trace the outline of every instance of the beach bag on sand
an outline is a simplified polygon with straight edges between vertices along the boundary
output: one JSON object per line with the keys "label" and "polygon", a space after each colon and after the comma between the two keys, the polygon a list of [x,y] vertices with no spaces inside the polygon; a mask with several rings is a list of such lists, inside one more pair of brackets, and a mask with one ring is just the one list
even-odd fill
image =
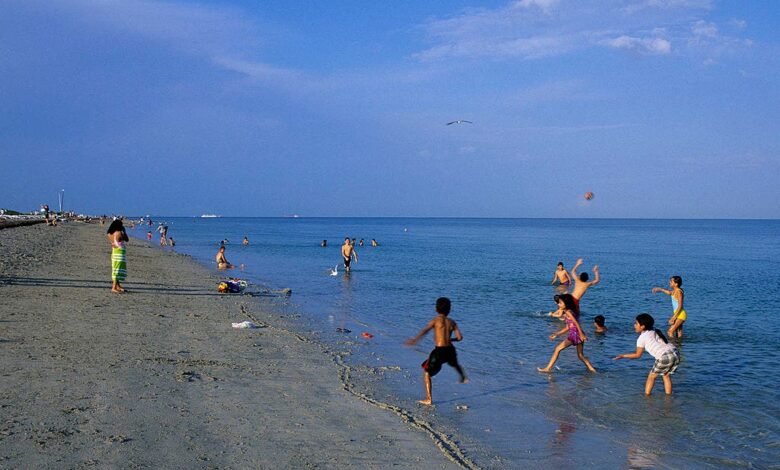
{"label": "beach bag on sand", "polygon": [[221,293],[239,293],[243,291],[247,286],[247,282],[243,280],[237,279],[232,279],[220,282],[217,289]]}

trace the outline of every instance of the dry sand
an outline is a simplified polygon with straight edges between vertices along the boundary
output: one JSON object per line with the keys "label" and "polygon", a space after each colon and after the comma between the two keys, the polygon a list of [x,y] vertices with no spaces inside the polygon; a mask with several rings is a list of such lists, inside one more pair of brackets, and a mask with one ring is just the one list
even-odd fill
{"label": "dry sand", "polygon": [[[273,307],[279,299],[216,294],[217,275],[183,255],[168,253],[137,240],[129,242],[127,294],[110,293],[110,247],[100,226],[73,222],[54,227],[40,225],[0,230],[0,468],[154,467],[158,468],[450,468],[472,465],[441,435],[402,411],[382,408],[356,396],[349,385],[348,371],[325,347],[288,328]],[[234,330],[230,323],[252,320],[265,327],[252,330]]]}

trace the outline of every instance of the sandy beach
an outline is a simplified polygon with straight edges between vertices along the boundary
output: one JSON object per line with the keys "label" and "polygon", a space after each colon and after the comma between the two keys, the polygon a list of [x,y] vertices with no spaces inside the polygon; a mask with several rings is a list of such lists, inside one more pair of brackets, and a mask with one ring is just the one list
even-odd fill
{"label": "sandy beach", "polygon": [[[349,386],[349,371],[323,345],[291,329],[274,303],[284,302],[278,295],[258,296],[223,295],[215,292],[219,274],[200,265],[187,256],[163,251],[136,239],[129,242],[127,294],[110,293],[110,250],[103,227],[70,221],[57,227],[39,225],[0,230],[0,468],[152,467],[161,468],[453,468],[472,466],[445,438],[401,411],[381,407],[357,396]],[[247,330],[233,329],[230,323],[251,320],[262,328]]]}

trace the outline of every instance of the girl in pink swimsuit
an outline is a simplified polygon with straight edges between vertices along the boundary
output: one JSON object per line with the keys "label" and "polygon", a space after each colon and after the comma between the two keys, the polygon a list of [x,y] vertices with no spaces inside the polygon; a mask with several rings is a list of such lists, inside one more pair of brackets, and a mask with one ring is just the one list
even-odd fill
{"label": "girl in pink swimsuit", "polygon": [[575,304],[573,296],[569,294],[558,295],[556,300],[559,306],[564,312],[564,318],[567,326],[549,336],[551,341],[567,332],[567,338],[556,347],[548,364],[545,368],[537,368],[538,371],[547,373],[551,371],[560,354],[560,352],[572,345],[576,347],[578,357],[586,366],[590,372],[596,372],[596,370],[584,355],[584,343],[587,339],[575,315]]}

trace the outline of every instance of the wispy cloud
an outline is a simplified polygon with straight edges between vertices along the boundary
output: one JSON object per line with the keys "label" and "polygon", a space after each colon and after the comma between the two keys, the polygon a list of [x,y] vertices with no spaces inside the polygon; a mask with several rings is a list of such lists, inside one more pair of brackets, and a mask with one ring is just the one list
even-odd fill
{"label": "wispy cloud", "polygon": [[[711,0],[645,0],[626,3],[615,0],[560,1],[556,0],[519,0],[496,9],[468,10],[452,17],[433,20],[423,27],[433,45],[413,55],[420,61],[442,61],[450,59],[474,59],[487,58],[497,60],[536,59],[573,53],[591,48],[605,47],[646,55],[663,56],[678,52],[684,54],[692,46],[719,48],[725,43],[717,25],[701,18],[713,8]],[[729,41],[733,45],[749,45],[746,41],[739,42]]]}
{"label": "wispy cloud", "polygon": [[651,38],[647,37],[641,38],[624,35],[613,39],[605,40],[604,44],[617,49],[623,49],[647,54],[658,55],[663,55],[671,53],[672,49],[670,40],[658,37]]}

